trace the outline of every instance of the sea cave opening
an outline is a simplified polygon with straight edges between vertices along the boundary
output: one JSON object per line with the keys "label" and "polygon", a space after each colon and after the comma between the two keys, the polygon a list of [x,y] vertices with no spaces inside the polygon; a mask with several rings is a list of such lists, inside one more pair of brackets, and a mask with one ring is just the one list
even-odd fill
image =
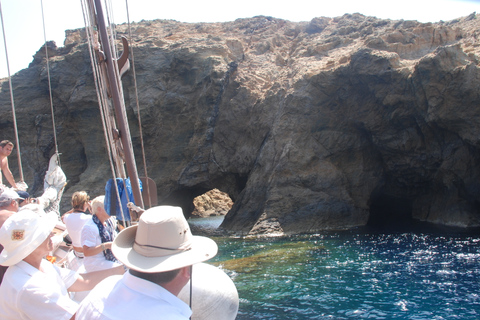
{"label": "sea cave opening", "polygon": [[370,212],[367,226],[377,229],[386,230],[408,230],[413,226],[414,220],[412,217],[412,201],[407,198],[394,196],[392,195],[381,193],[372,197],[370,203]]}
{"label": "sea cave opening", "polygon": [[[164,205],[172,205],[181,207],[185,216],[188,221],[203,222],[210,220],[216,220],[215,225],[215,229],[222,223],[224,218],[228,213],[236,200],[245,187],[247,180],[247,175],[235,173],[226,173],[220,176],[193,186],[178,186],[178,189],[172,192],[165,198],[159,200],[159,204]],[[194,229],[191,223],[193,233]]]}
{"label": "sea cave opening", "polygon": [[198,196],[193,199],[194,209],[192,212],[192,217],[196,217],[203,218],[215,216],[225,216],[232,207],[233,205],[233,201],[227,193],[223,192],[218,189],[214,188]]}
{"label": "sea cave opening", "polygon": [[200,234],[211,233],[217,229],[223,221],[224,217],[233,206],[233,202],[232,198],[228,193],[224,192],[217,188],[210,189],[199,187],[193,188],[185,188],[175,191],[166,199],[162,200],[163,205],[181,206],[185,216],[189,223],[194,234]]}

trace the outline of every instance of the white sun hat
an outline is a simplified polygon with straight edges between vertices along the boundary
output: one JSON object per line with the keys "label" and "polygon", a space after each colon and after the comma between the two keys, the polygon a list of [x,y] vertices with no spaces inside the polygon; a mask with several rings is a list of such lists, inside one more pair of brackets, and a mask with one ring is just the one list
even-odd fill
{"label": "white sun hat", "polygon": [[193,283],[192,294],[190,291],[190,280],[183,288],[177,297],[189,305],[190,299],[190,293],[193,297],[191,307],[192,311],[191,320],[234,320],[237,315],[239,307],[239,296],[235,284],[227,274],[222,270],[212,265],[205,263],[199,263],[194,265],[192,275]]}
{"label": "white sun hat", "polygon": [[9,266],[16,264],[22,260],[35,250],[38,246],[44,242],[53,230],[58,220],[57,215],[53,212],[39,214],[30,210],[23,210],[20,212],[15,213],[8,218],[0,229],[0,243],[4,248],[0,255],[0,265]]}
{"label": "white sun hat", "polygon": [[192,235],[188,224],[180,207],[168,206],[158,206],[146,210],[141,216],[137,225],[126,228],[119,233],[112,244],[112,251],[116,258],[127,267],[141,272],[150,273],[163,272],[177,269],[210,259],[215,256],[218,250],[217,244],[210,238]]}
{"label": "white sun hat", "polygon": [[15,200],[19,200],[19,199],[23,200],[25,198],[20,197],[18,193],[12,189],[4,188],[6,189],[1,190],[0,195],[0,203],[9,202]]}

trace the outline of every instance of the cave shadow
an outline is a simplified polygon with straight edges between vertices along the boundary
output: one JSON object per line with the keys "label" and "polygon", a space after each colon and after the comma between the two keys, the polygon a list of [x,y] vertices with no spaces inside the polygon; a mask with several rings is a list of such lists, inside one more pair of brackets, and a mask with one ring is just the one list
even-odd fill
{"label": "cave shadow", "polygon": [[438,234],[469,234],[476,235],[480,234],[480,228],[464,228],[440,225],[414,219],[412,214],[413,206],[413,199],[381,193],[371,197],[370,205],[370,213],[368,221],[366,225],[360,229],[366,232],[381,233],[401,233],[408,232]]}
{"label": "cave shadow", "polygon": [[389,233],[425,231],[434,227],[430,224],[413,219],[412,213],[413,211],[413,199],[382,193],[378,193],[370,198],[370,213],[368,221],[365,227],[368,231],[375,232]]}
{"label": "cave shadow", "polygon": [[370,212],[368,221],[366,227],[372,231],[387,232],[389,233],[396,232],[412,231],[417,225],[416,221],[412,217],[412,200],[409,199],[381,193],[377,195],[373,196],[370,202]]}

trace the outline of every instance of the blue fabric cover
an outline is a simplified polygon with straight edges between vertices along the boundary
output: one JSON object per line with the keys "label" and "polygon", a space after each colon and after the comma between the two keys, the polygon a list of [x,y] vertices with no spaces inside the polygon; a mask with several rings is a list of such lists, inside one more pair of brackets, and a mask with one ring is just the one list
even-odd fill
{"label": "blue fabric cover", "polygon": [[[131,221],[131,219],[127,205],[128,202],[135,203],[132,190],[131,184],[129,178],[125,179],[126,189],[124,183],[124,179],[120,178],[116,178],[118,188],[118,192],[120,196],[124,217],[122,217],[122,213],[118,204],[115,207],[115,215],[118,220],[124,221]],[[115,193],[114,197],[116,198],[115,184],[112,178],[107,181],[105,189],[105,196],[104,207],[107,213],[112,217],[112,193]],[[140,190],[142,191],[142,184],[139,179]],[[127,192],[128,194],[128,201],[127,199]]]}

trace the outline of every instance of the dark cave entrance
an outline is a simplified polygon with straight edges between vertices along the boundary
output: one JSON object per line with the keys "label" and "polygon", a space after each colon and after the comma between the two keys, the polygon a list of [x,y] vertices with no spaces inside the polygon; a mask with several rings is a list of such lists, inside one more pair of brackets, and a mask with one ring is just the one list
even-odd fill
{"label": "dark cave entrance", "polygon": [[[197,197],[206,195],[211,197],[213,202],[220,202],[224,201],[231,202],[231,204],[227,204],[221,208],[216,208],[218,212],[223,212],[224,214],[230,210],[231,206],[236,199],[245,187],[247,179],[246,177],[238,174],[226,174],[216,179],[193,186],[179,186],[179,189],[172,192],[165,198],[159,200],[159,204],[164,205],[169,205],[180,206],[183,210],[185,217],[188,219],[200,211],[204,211],[204,216],[211,215],[207,213],[213,208],[196,208],[195,205]],[[211,195],[212,191],[216,191],[214,196]],[[219,196],[220,192],[224,195]]]}
{"label": "dark cave entrance", "polygon": [[182,189],[172,193],[166,200],[161,203],[165,205],[173,205],[182,207],[185,216],[190,226],[192,233],[198,235],[211,235],[216,234],[218,228],[223,221],[225,216],[234,203],[229,194],[223,192],[216,188],[208,190],[204,188],[192,188]]}
{"label": "dark cave entrance", "polygon": [[412,217],[412,200],[405,198],[384,194],[379,194],[372,197],[370,204],[370,212],[369,219],[366,226],[385,231],[408,230],[414,225],[414,220]]}

